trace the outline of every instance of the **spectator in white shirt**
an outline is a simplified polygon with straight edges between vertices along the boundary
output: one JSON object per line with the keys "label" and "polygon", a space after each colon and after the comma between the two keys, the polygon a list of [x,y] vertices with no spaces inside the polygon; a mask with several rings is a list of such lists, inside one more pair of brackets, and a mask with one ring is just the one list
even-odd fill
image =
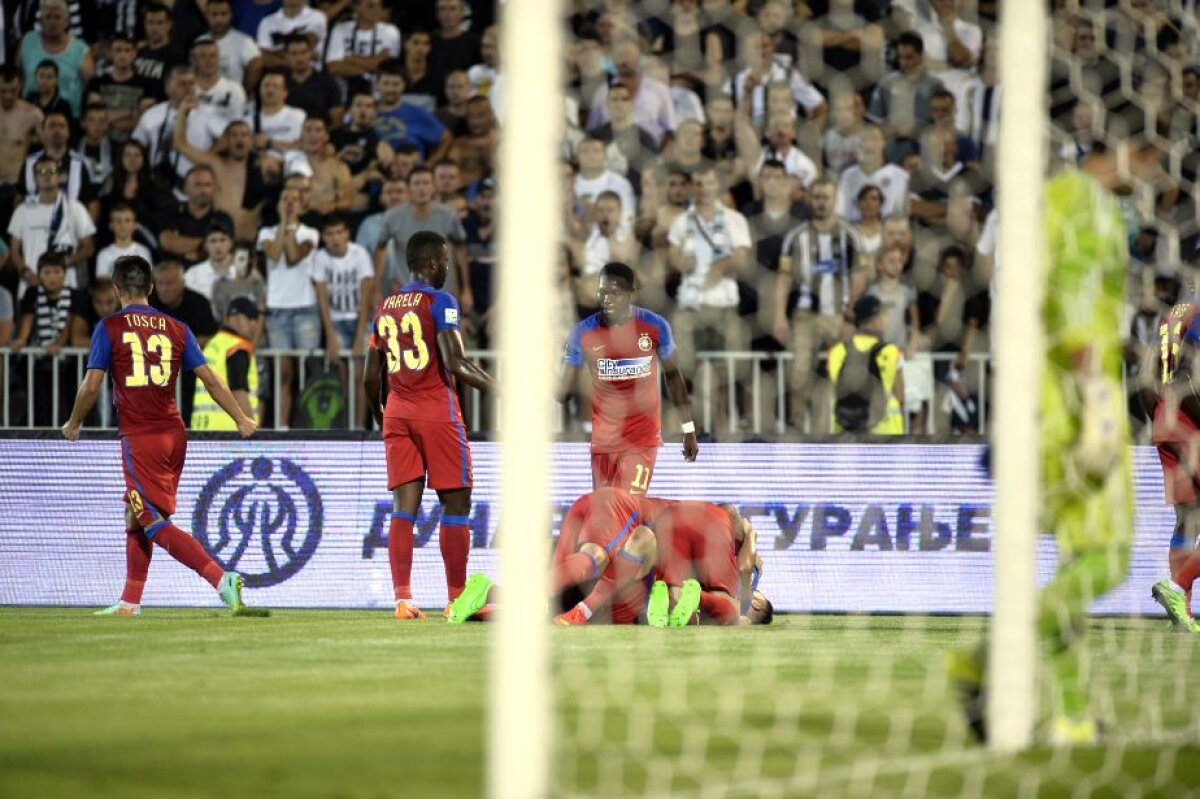
{"label": "spectator in white shirt", "polygon": [[620,197],[613,191],[603,191],[596,199],[594,205],[594,221],[588,236],[582,247],[582,257],[577,259],[582,265],[582,273],[577,283],[577,303],[584,307],[595,307],[599,274],[605,264],[612,261],[619,261],[636,267],[639,260],[638,243],[627,224]]}
{"label": "spectator in white shirt", "polygon": [[[660,146],[664,136],[675,129],[677,122],[670,90],[666,84],[643,74],[641,61],[642,55],[636,41],[625,40],[615,46],[613,58],[616,69],[616,81],[628,87],[633,96],[633,114],[635,123],[646,130],[654,139],[656,144]],[[608,88],[606,84],[598,88],[592,99],[586,128],[591,129],[599,127],[608,121],[607,98]]]}
{"label": "spectator in white shirt", "polygon": [[756,179],[765,161],[776,160],[784,164],[786,172],[794,181],[793,198],[800,201],[819,174],[819,169],[813,161],[795,146],[795,122],[789,115],[776,113],[769,118],[766,128],[767,144],[761,145],[753,136],[742,136],[741,141],[745,143],[746,161],[755,165],[750,175]]}
{"label": "spectator in white shirt", "polygon": [[958,0],[930,0],[928,7],[922,5],[916,21],[916,30],[924,41],[926,58],[929,64],[930,74],[955,95],[960,116],[957,126],[965,130],[967,125],[966,111],[969,107],[968,89],[975,75],[983,44],[983,36],[981,27],[958,18]]}
{"label": "spectator in white shirt", "polygon": [[374,76],[383,61],[401,56],[401,33],[396,26],[383,20],[383,9],[381,0],[356,0],[354,18],[337,24],[331,31],[325,56],[327,73],[338,77],[350,79],[365,75],[372,85]]}
{"label": "spectator in white shirt", "polygon": [[59,169],[56,161],[52,156],[42,155],[35,164],[36,193],[15,209],[8,228],[12,263],[23,280],[19,285],[19,299],[27,287],[37,286],[38,278],[34,266],[47,251],[60,253],[64,256],[67,287],[72,288],[84,287],[86,278],[85,267],[94,252],[93,238],[95,227],[85,206],[77,200],[72,200],[59,190]]}
{"label": "spectator in white shirt", "polygon": [[757,33],[748,37],[743,46],[744,59],[747,65],[723,86],[723,91],[732,98],[735,105],[749,105],[751,117],[756,126],[761,126],[768,117],[767,86],[773,84],[782,84],[787,86],[793,102],[803,108],[806,116],[810,121],[821,121],[826,113],[826,104],[820,92],[795,69],[776,56],[772,36],[762,33]]}
{"label": "spectator in white shirt", "polygon": [[864,125],[858,135],[859,147],[858,163],[844,169],[838,184],[837,195],[837,215],[855,223],[861,220],[856,200],[861,189],[868,184],[878,186],[885,196],[882,213],[885,218],[897,214],[907,214],[909,173],[899,166],[884,162],[885,137],[881,129],[874,125]]}
{"label": "spectator in white shirt", "polygon": [[490,98],[493,87],[499,75],[499,28],[496,24],[485,29],[480,40],[480,48],[481,62],[470,67],[467,71],[473,94]]}
{"label": "spectator in white shirt", "polygon": [[281,157],[284,150],[293,150],[299,147],[307,115],[300,109],[285,104],[287,96],[286,78],[282,72],[271,71],[264,75],[259,87],[259,100],[249,119],[255,138],[255,149],[261,152],[266,151]]}
{"label": "spectator in white shirt", "polygon": [[[278,206],[279,225],[261,229],[256,245],[263,254],[267,269],[267,343],[273,349],[316,350],[320,345],[321,324],[315,289],[312,280],[312,268],[316,249],[320,237],[318,231],[299,222],[304,209],[299,190],[286,187],[280,194]],[[282,358],[280,362],[279,408],[281,417],[275,420],[277,428],[287,429],[290,423],[293,397],[292,380],[295,373],[294,358]]]}
{"label": "spectator in white shirt", "polygon": [[227,122],[244,117],[246,105],[246,94],[240,83],[223,76],[220,71],[220,52],[215,40],[205,34],[192,43],[190,58],[196,81],[196,95],[200,104]]}
{"label": "spectator in white shirt", "polygon": [[96,257],[95,278],[111,278],[113,265],[118,258],[129,255],[138,255],[151,263],[152,255],[148,248],[142,244],[134,240],[133,235],[137,227],[136,213],[131,206],[123,202],[117,202],[109,212],[109,228],[113,235],[113,243],[100,250]]}
{"label": "spectator in white shirt", "polygon": [[281,68],[285,66],[284,51],[287,39],[292,34],[303,34],[312,44],[316,60],[320,63],[320,54],[324,53],[328,22],[325,14],[308,6],[307,0],[283,0],[281,8],[261,19],[257,33],[257,44],[261,48],[264,68]]}
{"label": "spectator in white shirt", "polygon": [[636,202],[633,189],[629,180],[608,168],[606,145],[602,140],[595,138],[585,138],[578,148],[579,171],[574,180],[574,193],[576,200],[582,201],[590,210],[600,194],[605,191],[612,191],[620,197],[624,219],[630,223],[636,213]]}
{"label": "spectator in white shirt", "polygon": [[350,229],[344,217],[339,214],[332,214],[325,219],[322,228],[323,247],[314,257],[313,278],[325,335],[326,354],[331,360],[336,359],[342,350],[350,350],[355,357],[363,355],[367,328],[370,323],[371,300],[374,292],[374,267],[372,258],[366,249],[350,240]]}
{"label": "spectator in white shirt", "polygon": [[261,51],[253,38],[233,27],[232,0],[208,0],[203,11],[213,39],[217,42],[219,53],[219,68],[222,75],[238,83],[247,89],[253,89],[258,83],[262,69]]}
{"label": "spectator in white shirt", "polygon": [[[193,163],[173,147],[175,117],[184,98],[195,96],[195,75],[191,66],[175,65],[169,69],[166,84],[167,100],[151,107],[144,112],[131,136],[147,148],[151,169],[161,176],[170,177],[177,182],[190,171]],[[203,108],[189,115],[187,122],[187,141],[199,150],[210,150],[227,123]]]}
{"label": "spectator in white shirt", "polygon": [[[212,223],[205,237],[204,248],[208,258],[186,270],[184,278],[186,288],[193,290],[213,303],[216,283],[223,278],[235,279],[237,268],[235,261],[233,231],[224,221],[217,219]],[[214,317],[221,317],[216,311],[214,303]]]}

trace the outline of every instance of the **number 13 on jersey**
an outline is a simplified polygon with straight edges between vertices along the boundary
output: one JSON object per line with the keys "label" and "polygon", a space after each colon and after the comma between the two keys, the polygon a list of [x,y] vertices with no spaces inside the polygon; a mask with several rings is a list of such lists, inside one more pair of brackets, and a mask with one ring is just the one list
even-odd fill
{"label": "number 13 on jersey", "polygon": [[[145,387],[151,385],[165,387],[169,385],[171,373],[172,344],[167,336],[160,334],[151,334],[144,343],[141,335],[133,331],[127,331],[122,334],[121,342],[129,347],[132,361],[132,371],[125,379],[125,385],[130,388]],[[146,352],[156,352],[159,356],[159,362],[150,364],[147,370]]]}
{"label": "number 13 on jersey", "polygon": [[[403,314],[398,325],[392,316],[385,314],[379,316],[376,322],[376,332],[386,343],[387,366],[389,374],[399,372],[402,366],[414,371],[420,371],[427,367],[430,359],[428,346],[424,339],[422,322],[415,312],[410,311]],[[411,348],[401,349],[400,335],[411,335],[413,344]]]}

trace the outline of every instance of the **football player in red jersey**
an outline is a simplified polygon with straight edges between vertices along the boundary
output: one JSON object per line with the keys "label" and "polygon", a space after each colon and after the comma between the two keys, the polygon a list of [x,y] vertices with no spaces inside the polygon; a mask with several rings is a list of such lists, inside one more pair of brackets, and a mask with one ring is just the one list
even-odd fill
{"label": "football player in red jersey", "polygon": [[1196,633],[1200,628],[1190,612],[1191,589],[1200,572],[1200,454],[1200,348],[1200,297],[1193,293],[1192,299],[1175,304],[1159,321],[1157,349],[1150,353],[1142,371],[1152,370],[1157,397],[1153,415],[1152,432],[1163,470],[1165,500],[1175,508],[1176,523],[1169,547],[1169,565],[1171,577],[1154,584],[1152,597],[1163,606],[1177,630]]}
{"label": "football player in red jersey", "polygon": [[597,292],[601,310],[576,325],[568,338],[557,400],[564,401],[578,388],[578,372],[586,366],[592,382],[592,432],[591,453],[594,488],[613,486],[635,495],[647,494],[658,449],[662,442],[658,369],[664,369],[669,395],[682,420],[684,459],[693,462],[699,451],[686,382],[679,367],[670,326],[663,317],[632,304],[637,281],[631,267],[613,261],[601,269]]}
{"label": "football player in red jersey", "polygon": [[407,263],[415,279],[382,300],[376,315],[364,378],[366,397],[380,397],[382,373],[386,367],[389,389],[385,407],[370,401],[371,415],[381,424],[387,461],[388,483],[394,499],[388,545],[397,619],[422,619],[426,616],[412,603],[411,576],[414,540],[413,526],[426,482],[437,491],[442,508],[439,537],[450,603],[459,596],[465,583],[470,543],[468,520],[472,482],[470,450],[456,391],[456,379],[481,390],[495,390],[496,381],[466,355],[460,332],[459,305],[453,296],[441,290],[449,271],[450,253],[446,240],[437,233],[422,231],[411,236],[406,247]]}
{"label": "football player in red jersey", "polygon": [[245,612],[241,597],[243,577],[235,572],[224,572],[193,537],[169,521],[176,508],[176,492],[186,453],[186,430],[174,401],[175,385],[181,369],[192,369],[217,403],[235,420],[239,433],[246,438],[254,433],[258,424],[245,414],[223,380],[207,364],[190,328],[148,305],[153,280],[149,262],[138,256],[124,256],[115,261],[112,278],[121,303],[121,310],[104,318],[93,333],[86,376],[78,391],[72,415],[61,431],[70,442],[78,440],[82,421],[95,404],[106,372],[111,372],[120,436],[125,483],[127,579],[120,601],[96,615],[139,616],[141,599],[153,551],[151,541],[206,579],[235,613]]}

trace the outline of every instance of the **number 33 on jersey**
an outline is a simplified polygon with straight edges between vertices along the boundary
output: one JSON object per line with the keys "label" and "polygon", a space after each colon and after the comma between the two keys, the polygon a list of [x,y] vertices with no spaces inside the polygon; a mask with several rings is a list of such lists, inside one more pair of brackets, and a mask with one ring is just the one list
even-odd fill
{"label": "number 33 on jersey", "polygon": [[382,301],[378,309],[373,328],[371,346],[382,352],[386,363],[389,390],[384,416],[414,420],[443,421],[461,421],[462,417],[452,376],[443,364],[437,343],[437,333],[443,330],[459,330],[459,305],[454,297],[423,282],[417,281],[405,285]]}

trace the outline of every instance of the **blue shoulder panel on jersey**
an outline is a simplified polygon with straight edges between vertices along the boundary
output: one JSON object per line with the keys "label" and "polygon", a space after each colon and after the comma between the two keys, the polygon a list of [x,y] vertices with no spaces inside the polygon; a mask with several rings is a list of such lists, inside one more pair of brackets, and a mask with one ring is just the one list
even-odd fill
{"label": "blue shoulder panel on jersey", "polygon": [[435,290],[431,292],[432,300],[431,312],[433,316],[435,330],[458,330],[460,326],[460,313],[458,301],[446,291]]}
{"label": "blue shoulder panel on jersey", "polygon": [[634,312],[635,319],[651,325],[659,330],[658,354],[659,360],[671,358],[675,353],[676,349],[670,325],[665,318],[645,308],[635,307]]}
{"label": "blue shoulder panel on jersey", "polygon": [[94,369],[107,370],[111,364],[112,346],[107,326],[102,323],[97,325],[93,333],[87,365],[87,369]]}
{"label": "blue shoulder panel on jersey", "polygon": [[1191,344],[1195,344],[1200,343],[1200,314],[1192,319],[1187,330],[1184,335],[1183,340]]}
{"label": "blue shoulder panel on jersey", "polygon": [[185,327],[185,345],[182,357],[182,362],[185,369],[192,370],[206,364],[206,359],[190,327]]}
{"label": "blue shoulder panel on jersey", "polygon": [[582,367],[584,363],[582,348],[582,336],[586,333],[597,328],[600,322],[600,313],[597,312],[576,324],[569,334],[565,349],[563,360],[567,366],[576,367]]}

